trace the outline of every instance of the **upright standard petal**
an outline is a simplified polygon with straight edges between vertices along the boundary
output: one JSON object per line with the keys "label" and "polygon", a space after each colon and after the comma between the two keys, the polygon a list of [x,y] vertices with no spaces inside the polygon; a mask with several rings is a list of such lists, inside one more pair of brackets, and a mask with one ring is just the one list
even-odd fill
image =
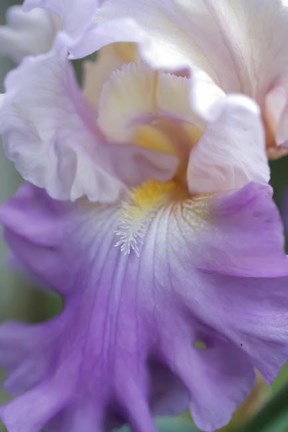
{"label": "upright standard petal", "polygon": [[[235,2],[224,0],[218,2],[197,0],[192,2],[184,0],[169,1],[157,0],[141,0],[136,4],[130,0],[107,0],[96,14],[100,24],[105,19],[125,18],[130,17],[145,31],[151,41],[146,52],[151,61],[160,62],[162,66],[167,66],[174,60],[169,58],[173,53],[178,52],[176,59],[182,58],[206,71],[226,92],[239,91],[250,94],[260,88],[267,87],[283,69],[287,70],[288,59],[285,53],[285,34],[287,30],[288,10],[281,0],[272,1],[266,0],[242,0]],[[274,38],[267,43],[268,34],[273,34]],[[156,49],[160,56],[153,57]]]}
{"label": "upright standard petal", "polygon": [[[156,432],[151,415],[177,412],[189,404],[194,419],[201,430],[210,432],[226,423],[232,412],[250,391],[254,381],[253,367],[257,367],[269,382],[273,379],[288,355],[287,339],[288,335],[287,293],[288,271],[281,232],[281,223],[268,186],[251,184],[237,192],[218,197],[181,198],[156,208],[139,228],[139,259],[133,251],[126,255],[115,244],[120,230],[123,242],[131,224],[137,224],[136,218],[147,211],[145,200],[156,194],[177,195],[177,185],[164,186],[153,182],[133,191],[130,199],[122,209],[117,206],[90,204],[82,200],[73,205],[53,201],[42,191],[27,185],[1,211],[0,219],[4,226],[5,236],[15,254],[31,272],[43,279],[64,296],[64,311],[49,323],[28,327],[13,323],[2,326],[0,333],[0,360],[10,373],[7,385],[11,392],[21,395],[0,410],[2,418],[11,432],[38,432],[41,427],[53,432],[78,431],[85,426],[85,432],[108,432],[119,423],[128,422],[134,432]],[[31,416],[26,414],[36,405],[40,407]]]}
{"label": "upright standard petal", "polygon": [[[136,3],[130,0],[107,0],[97,12],[98,31],[101,35],[101,27],[105,24],[108,30],[108,22],[123,18],[123,32],[126,41],[130,30],[130,40],[141,42],[142,54],[155,67],[166,67],[174,69],[193,66],[199,68],[206,73],[227,93],[243,93],[255,99],[261,107],[263,118],[267,131],[267,148],[272,157],[277,157],[277,145],[287,144],[288,136],[287,127],[288,101],[288,58],[286,50],[286,41],[288,34],[288,7],[284,0],[257,0],[232,2],[228,0],[222,0],[216,3],[211,0],[182,1],[142,0]],[[110,32],[110,42],[118,38],[111,25]],[[127,25],[128,18],[134,21],[134,27]],[[283,155],[283,149],[279,148],[279,155]],[[273,33],[273,38],[268,37]],[[102,40],[98,37],[98,43]]]}
{"label": "upright standard petal", "polygon": [[[144,57],[154,67],[175,69],[196,67],[205,72],[227,93],[243,93],[253,98],[260,104],[267,132],[267,145],[269,154],[273,157],[277,157],[277,145],[286,145],[288,141],[287,123],[288,109],[288,86],[287,82],[288,62],[286,47],[288,16],[288,7],[284,0],[257,0],[232,2],[228,0],[222,0],[218,2],[197,0],[193,1],[181,0],[140,0],[136,3],[132,0],[108,0],[101,2],[94,0],[85,0],[86,7],[80,13],[73,3],[73,7],[65,1],[60,3],[49,0],[27,0],[27,7],[40,6],[52,10],[62,17],[64,28],[69,37],[70,55],[81,58],[107,44],[118,41],[132,41],[140,43]],[[275,94],[281,93],[281,104],[275,104]],[[283,148],[279,148],[279,155],[283,155]],[[273,33],[273,38],[268,37]]]}

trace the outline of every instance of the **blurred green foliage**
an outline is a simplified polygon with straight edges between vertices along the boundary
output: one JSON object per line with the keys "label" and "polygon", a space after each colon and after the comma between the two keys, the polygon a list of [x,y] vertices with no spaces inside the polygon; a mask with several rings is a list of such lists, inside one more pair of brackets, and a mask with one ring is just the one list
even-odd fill
{"label": "blurred green foliage", "polygon": [[[198,430],[192,423],[192,422],[185,418],[181,417],[176,417],[178,418],[163,418],[159,419],[156,421],[159,432],[198,432]],[[129,432],[129,429],[126,427],[124,427],[120,429],[119,428],[118,432]]]}
{"label": "blurred green foliage", "polygon": [[281,390],[276,393],[263,407],[251,420],[246,423],[243,427],[239,428],[239,432],[288,432],[288,384],[286,378],[286,383]]}
{"label": "blurred green foliage", "polygon": [[288,192],[288,156],[287,156],[277,160],[270,162],[271,174],[271,184],[273,188],[274,192],[274,199],[281,211],[282,207],[283,198]]}

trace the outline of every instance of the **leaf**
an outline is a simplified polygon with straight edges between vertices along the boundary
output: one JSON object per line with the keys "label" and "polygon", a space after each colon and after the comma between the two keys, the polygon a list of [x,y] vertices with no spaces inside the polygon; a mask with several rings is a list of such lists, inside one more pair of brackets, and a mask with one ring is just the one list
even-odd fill
{"label": "leaf", "polygon": [[156,422],[160,432],[198,432],[198,429],[189,421],[185,419],[181,418],[165,418]]}
{"label": "leaf", "polygon": [[[159,432],[199,432],[199,430],[193,425],[191,421],[185,418],[181,417],[169,418],[171,417],[164,417],[166,418],[161,418],[156,421],[157,426]],[[129,428],[125,427],[123,427],[116,432],[129,432]]]}
{"label": "leaf", "polygon": [[288,432],[288,383],[273,397],[268,401],[255,417],[254,417],[241,428],[239,432]]}

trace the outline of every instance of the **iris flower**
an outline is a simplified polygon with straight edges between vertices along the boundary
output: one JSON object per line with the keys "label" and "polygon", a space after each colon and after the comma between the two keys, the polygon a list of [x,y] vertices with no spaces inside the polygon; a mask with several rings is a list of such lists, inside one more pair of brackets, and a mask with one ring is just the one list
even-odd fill
{"label": "iris flower", "polygon": [[[69,2],[70,14],[66,2],[59,2],[43,0],[26,0],[25,5],[27,10],[37,6],[46,8],[62,18],[62,25],[70,39],[70,57],[81,57],[91,53],[108,41],[126,40],[140,43],[142,55],[154,67],[178,69],[180,67],[193,69],[194,74],[200,74],[205,86],[210,79],[221,88],[217,96],[222,96],[226,93],[242,93],[254,99],[261,106],[262,119],[265,124],[267,149],[269,157],[276,158],[287,153],[288,134],[287,127],[288,108],[287,103],[288,87],[287,83],[288,63],[286,44],[288,29],[288,13],[287,0],[220,0],[216,2],[212,0],[140,0],[136,2],[132,0],[108,0],[102,1],[86,0],[81,14],[77,8],[77,1]],[[207,91],[207,103],[211,103],[216,95]],[[192,94],[192,98],[198,97]]]}
{"label": "iris flower", "polygon": [[[10,432],[80,432],[106,432],[126,422],[133,432],[156,432],[152,416],[177,413],[189,407],[195,422],[201,430],[210,432],[226,424],[238,404],[249,394],[254,382],[256,367],[270,384],[288,357],[288,269],[281,221],[272,199],[262,111],[247,95],[224,93],[204,72],[189,66],[190,74],[183,70],[191,62],[188,53],[186,63],[156,68],[167,48],[162,42],[167,35],[160,24],[167,15],[161,12],[165,5],[170,14],[173,6],[189,7],[187,2],[158,2],[158,15],[153,15],[150,1],[138,1],[139,13],[147,6],[151,12],[150,29],[155,22],[163,40],[147,37],[148,32],[129,18],[133,2],[117,0],[122,10],[115,9],[115,21],[105,20],[95,28],[93,10],[101,17],[96,1],[84,1],[77,13],[77,2],[51,1],[40,2],[61,16],[63,25],[48,53],[24,59],[20,66],[8,75],[0,110],[0,128],[6,153],[26,181],[13,198],[1,208],[0,215],[5,237],[19,263],[63,298],[63,311],[56,317],[42,324],[29,325],[13,322],[3,324],[0,329],[0,362],[8,372],[6,387],[16,399],[0,408],[0,416]],[[114,41],[117,29],[117,42],[101,49],[96,65],[88,66],[83,90],[78,86],[68,57],[82,49],[85,54],[95,49],[94,36],[100,46]],[[169,18],[170,31],[169,38],[182,56],[182,44]],[[140,30],[137,36],[141,49],[126,43],[131,28]],[[154,67],[143,50],[144,39],[149,49],[159,49]],[[103,4],[111,9],[114,2],[108,1]],[[210,37],[211,48],[219,45]],[[120,30],[126,21],[126,32]]]}

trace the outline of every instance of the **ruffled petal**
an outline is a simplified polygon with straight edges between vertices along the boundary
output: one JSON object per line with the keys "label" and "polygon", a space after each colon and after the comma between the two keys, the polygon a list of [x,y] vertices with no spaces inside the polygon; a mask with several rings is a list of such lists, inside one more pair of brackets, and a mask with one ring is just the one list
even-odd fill
{"label": "ruffled petal", "polygon": [[65,52],[59,44],[48,55],[27,59],[20,67],[9,74],[6,81],[6,92],[1,109],[0,127],[7,156],[15,163],[17,169],[25,179],[47,190],[52,197],[59,199],[70,199],[74,200],[83,195],[87,195],[92,200],[114,200],[118,198],[124,185],[105,171],[105,165],[101,161],[99,154],[101,150],[95,131],[89,125],[89,113],[77,87],[71,67],[63,55]]}
{"label": "ruffled petal", "polygon": [[118,149],[108,143],[96,126],[96,114],[89,109],[78,88],[70,65],[66,58],[66,50],[62,45],[62,40],[59,36],[53,50],[45,55],[27,59],[20,67],[9,74],[6,81],[6,92],[1,107],[0,127],[7,156],[14,162],[18,170],[24,178],[37,186],[45,188],[54,199],[73,200],[85,195],[92,201],[111,202],[116,200],[125,192],[126,186],[133,186],[151,177],[164,181],[170,178],[175,171],[178,161],[173,157],[161,154],[156,158],[147,151],[125,143]]}
{"label": "ruffled petal", "polygon": [[7,26],[0,26],[0,54],[10,56],[14,61],[19,62],[27,55],[34,55],[46,52],[51,48],[58,26],[56,18],[46,11],[41,9],[35,9],[26,14],[23,10],[21,6],[13,6],[8,9],[6,16]]}
{"label": "ruffled petal", "polygon": [[[29,329],[9,323],[0,329],[0,362],[9,369],[14,390],[25,392],[15,401],[1,409],[1,415],[10,427],[11,432],[37,432],[40,425],[46,424],[45,430],[54,432],[75,431],[85,424],[85,431],[103,432],[124,421],[129,423],[133,432],[155,432],[151,414],[172,412],[183,409],[188,402],[198,427],[204,431],[214,430],[228,421],[231,413],[250,391],[254,381],[253,367],[257,367],[270,382],[288,357],[287,293],[288,269],[283,243],[281,222],[272,200],[269,187],[250,184],[239,191],[216,198],[207,196],[177,201],[156,210],[140,229],[139,257],[132,251],[127,256],[115,245],[118,231],[125,228],[124,218],[129,214],[129,203],[121,209],[113,205],[94,205],[83,200],[72,205],[51,200],[43,191],[27,185],[0,212],[6,238],[15,254],[27,268],[64,294],[65,303],[63,313],[51,321]],[[45,410],[35,410],[42,388],[48,400],[59,384],[63,389],[52,402],[45,403]],[[24,426],[19,426],[27,406],[33,407],[33,416],[26,416]],[[135,220],[126,219],[126,227]],[[18,353],[26,346],[20,359]]]}

